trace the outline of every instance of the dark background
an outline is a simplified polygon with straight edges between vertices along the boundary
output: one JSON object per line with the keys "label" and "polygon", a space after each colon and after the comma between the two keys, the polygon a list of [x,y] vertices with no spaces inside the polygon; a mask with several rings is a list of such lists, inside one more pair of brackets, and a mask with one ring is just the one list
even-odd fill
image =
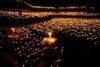
{"label": "dark background", "polygon": [[[62,6],[67,5],[97,5],[95,4],[99,2],[96,0],[33,0],[35,1],[31,0],[24,0],[30,2],[30,3],[39,4],[52,5],[56,6],[56,5],[60,6],[58,5],[64,5]],[[96,3],[96,1],[97,1],[97,2]]]}
{"label": "dark background", "polygon": [[[97,0],[22,0],[28,2],[34,5],[44,5],[48,6],[46,5],[51,6],[62,6],[75,5],[80,5],[78,6],[82,5],[95,6],[100,6],[99,3],[99,1]],[[17,2],[21,2],[21,0],[0,0],[0,4],[12,2],[17,1]]]}

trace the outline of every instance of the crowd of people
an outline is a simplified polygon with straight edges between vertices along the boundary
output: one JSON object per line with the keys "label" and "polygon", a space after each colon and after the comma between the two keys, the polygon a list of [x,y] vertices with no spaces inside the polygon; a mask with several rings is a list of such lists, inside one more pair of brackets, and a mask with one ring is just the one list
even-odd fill
{"label": "crowd of people", "polygon": [[[75,16],[79,15],[86,16],[95,16],[100,14],[98,13],[79,12],[22,12],[22,16],[21,14],[20,16],[18,12],[6,11],[0,11],[0,20],[3,19],[3,20],[7,18],[10,20],[13,22],[15,18],[17,23],[20,23],[17,21],[21,21],[20,19],[25,20],[22,22],[26,21],[26,19],[30,20],[30,18],[35,20],[37,21],[40,23],[32,23],[28,25],[16,27],[13,26],[13,29],[12,34],[9,35],[16,34],[20,37],[16,38],[11,38],[6,36],[8,35],[0,26],[0,51],[4,51],[3,50],[10,54],[11,56],[15,61],[16,67],[54,67],[66,67],[66,65],[69,65],[65,63],[72,63],[72,64],[76,62],[77,64],[76,60],[79,60],[77,61],[81,62],[85,60],[86,62],[91,61],[97,61],[98,58],[99,58],[98,52],[100,51],[99,46],[100,48],[100,31],[99,33],[100,27],[99,29],[100,23],[100,19],[98,18],[60,18],[48,17],[51,15],[57,15],[55,16],[62,15],[70,15]],[[50,36],[50,38],[54,37],[58,39],[57,40],[55,43],[51,45],[47,43],[43,43],[44,38],[48,38],[47,32],[52,31],[52,36]],[[50,18],[50,20],[40,21],[36,18],[43,18],[47,19],[46,17]],[[80,8],[84,8],[86,7],[82,7]],[[97,59],[94,57],[98,57]],[[77,7],[72,7],[75,8]],[[32,22],[34,21],[29,21]],[[95,49],[97,48],[98,50]],[[28,20],[27,22],[29,22]],[[12,28],[11,29],[12,31]],[[65,55],[66,54],[68,55]]]}
{"label": "crowd of people", "polygon": [[51,17],[56,17],[54,16],[59,17],[63,16],[74,17],[89,17],[87,18],[95,17],[95,18],[100,16],[100,13],[86,12],[82,11],[84,12],[78,12],[74,11],[70,12],[72,11],[67,11],[61,12],[63,11],[55,12],[56,11],[52,12],[53,11],[49,12],[51,11],[47,12],[40,12],[42,11],[38,12],[40,11],[36,12],[37,11],[31,12],[23,12],[22,10],[21,15],[19,11],[0,11],[0,22],[1,20],[0,24],[1,26],[4,25],[12,25],[16,24],[17,25],[24,24],[28,24],[32,22],[36,22],[35,21],[37,22],[37,20],[42,20],[40,19],[44,20],[47,19],[51,19]]}
{"label": "crowd of people", "polygon": [[[19,38],[11,39],[10,45],[9,45],[10,47],[11,45],[10,50],[12,46],[12,49],[11,51],[8,51],[9,52],[13,55],[16,60],[16,63],[20,66],[24,67],[29,66],[38,66],[42,59],[43,61],[44,59],[44,65],[45,67],[52,66],[59,66],[62,62],[63,63],[65,58],[64,53],[67,53],[65,52],[67,51],[63,52],[66,45],[72,45],[69,43],[66,44],[67,41],[65,40],[71,40],[66,38],[68,38],[68,36],[74,36],[80,40],[81,37],[83,39],[90,42],[87,46],[90,45],[90,47],[93,46],[99,46],[100,42],[99,39],[100,35],[99,28],[100,24],[99,23],[100,19],[93,19],[77,18],[53,18],[49,21],[43,21],[42,23],[38,23],[25,26],[14,28],[15,29],[14,33],[15,31],[19,36]],[[42,41],[45,37],[49,37],[47,35],[48,30],[52,30],[54,34],[53,33],[53,37],[55,36],[58,40],[52,47],[51,45],[42,43]],[[13,53],[12,51],[13,49],[14,51]],[[84,47],[85,45],[85,44],[83,45]],[[74,42],[73,39],[72,41]],[[79,44],[81,45],[83,44]],[[61,63],[59,63],[60,61]]]}
{"label": "crowd of people", "polygon": [[[45,44],[45,42],[43,45],[42,41],[46,36],[47,38],[46,34],[42,33],[41,31],[35,30],[29,26],[23,26],[25,27],[15,28],[15,32],[19,35],[19,38],[15,39],[17,38],[13,39],[11,37],[9,44],[9,45],[10,46],[1,48],[4,49],[13,56],[16,61],[15,63],[19,66],[17,67],[21,66],[22,67],[28,67],[26,66],[30,67],[34,67],[34,66],[36,67],[40,65],[38,64],[42,61],[44,61],[44,63],[42,65],[46,66],[44,67],[55,66],[59,66],[59,64],[61,61],[62,56],[64,47],[63,46],[61,47],[57,47],[59,46],[55,45],[51,47],[51,44],[49,47],[49,44]],[[49,54],[46,53],[50,52],[49,53]],[[48,61],[49,60],[51,61]],[[45,64],[46,63],[48,64]]]}
{"label": "crowd of people", "polygon": [[21,15],[19,11],[0,11],[0,22],[1,20],[0,25],[12,25],[17,24],[15,25],[20,24],[24,24],[22,23],[27,24],[27,21],[29,23],[33,21],[39,20],[43,18],[49,18],[49,15],[45,14],[41,14],[29,12],[30,13],[26,12],[22,12]]}
{"label": "crowd of people", "polygon": [[22,15],[19,14],[19,11],[0,11],[0,17],[4,17],[4,16],[9,18],[10,19],[11,18],[16,19],[20,19],[21,18],[22,19],[26,19],[38,17],[45,17],[49,15],[42,13],[44,14],[40,13],[41,14],[34,12],[36,13],[30,12],[22,12]]}
{"label": "crowd of people", "polygon": [[86,37],[86,39],[89,39],[93,40],[98,39],[98,36],[100,36],[99,34],[100,33],[96,31],[99,31],[99,23],[100,19],[90,19],[76,18],[55,18],[49,21],[45,21],[44,23],[40,23],[32,25],[31,26],[32,28],[42,32],[47,31],[49,29],[55,30],[56,31],[54,32],[59,31],[65,30],[62,32],[65,33],[70,32],[71,36],[72,34],[77,36],[78,37]]}
{"label": "crowd of people", "polygon": [[42,11],[38,12],[21,12],[21,16],[19,12],[20,11],[0,11],[0,19],[3,19],[4,17],[10,19],[14,19],[12,20],[17,19],[15,20],[19,19],[17,20],[22,19],[23,19],[23,20],[32,18],[35,19],[33,18],[38,18],[47,17],[51,15],[62,15],[75,16],[96,16],[100,14],[100,13],[84,12],[80,12],[72,11],[73,12],[69,11],[67,11],[61,12],[63,11],[59,12],[61,11],[57,12],[52,12],[54,11],[48,12],[40,12]]}

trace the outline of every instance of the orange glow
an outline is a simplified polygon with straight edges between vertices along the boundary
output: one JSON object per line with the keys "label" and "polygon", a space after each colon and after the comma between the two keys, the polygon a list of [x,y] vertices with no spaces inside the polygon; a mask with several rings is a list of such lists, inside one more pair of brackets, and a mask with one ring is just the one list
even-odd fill
{"label": "orange glow", "polygon": [[15,32],[15,29],[13,28],[10,29],[14,32]]}
{"label": "orange glow", "polygon": [[17,34],[11,34],[7,36],[10,38],[19,38],[19,35]]}
{"label": "orange glow", "polygon": [[52,34],[52,32],[48,32],[49,37],[51,38]]}
{"label": "orange glow", "polygon": [[47,38],[47,37],[43,39],[42,43],[46,43],[50,45],[54,44],[56,42],[57,38]]}

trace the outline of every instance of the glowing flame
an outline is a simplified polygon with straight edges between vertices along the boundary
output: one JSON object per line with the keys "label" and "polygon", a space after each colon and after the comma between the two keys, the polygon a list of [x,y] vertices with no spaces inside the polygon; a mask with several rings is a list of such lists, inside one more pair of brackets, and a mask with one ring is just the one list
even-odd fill
{"label": "glowing flame", "polygon": [[11,34],[6,36],[10,37],[8,38],[19,38],[19,35],[17,34]]}
{"label": "glowing flame", "polygon": [[51,38],[52,34],[52,32],[48,32],[49,38]]}
{"label": "glowing flame", "polygon": [[42,41],[42,44],[47,44],[52,45],[56,42],[57,38],[52,37],[53,31],[52,32],[51,30],[47,32],[48,36],[49,37],[45,37]]}
{"label": "glowing flame", "polygon": [[46,44],[44,43],[46,43],[50,45],[54,44],[56,42],[57,38],[47,38],[47,37],[43,39],[42,43]]}
{"label": "glowing flame", "polygon": [[12,31],[15,32],[15,28],[11,28]]}

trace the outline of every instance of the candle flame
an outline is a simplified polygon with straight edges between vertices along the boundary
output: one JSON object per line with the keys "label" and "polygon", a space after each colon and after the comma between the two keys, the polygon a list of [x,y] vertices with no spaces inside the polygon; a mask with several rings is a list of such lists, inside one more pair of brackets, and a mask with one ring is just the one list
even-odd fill
{"label": "candle flame", "polygon": [[49,38],[51,38],[52,34],[52,32],[48,32]]}
{"label": "candle flame", "polygon": [[15,29],[13,28],[10,29],[14,32],[15,32]]}

